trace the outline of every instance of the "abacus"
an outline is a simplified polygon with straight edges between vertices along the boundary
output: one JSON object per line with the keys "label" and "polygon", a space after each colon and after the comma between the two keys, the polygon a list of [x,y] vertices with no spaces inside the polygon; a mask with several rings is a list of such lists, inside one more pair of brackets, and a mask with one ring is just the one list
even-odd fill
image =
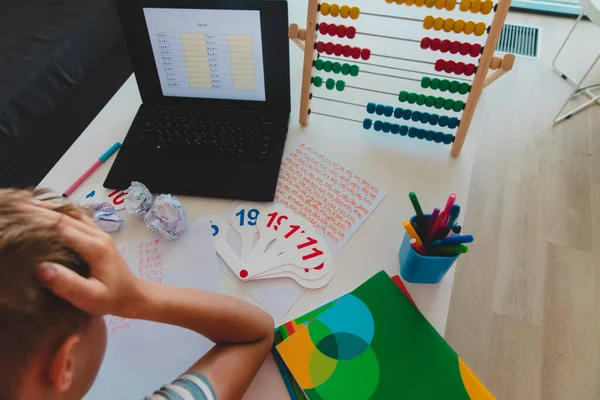
{"label": "abacus", "polygon": [[[301,30],[296,24],[290,24],[288,35],[304,52],[303,73],[299,119],[300,125],[308,125],[310,113],[361,123],[364,129],[393,134],[451,145],[451,155],[460,155],[478,101],[484,88],[513,68],[515,56],[509,53],[500,58],[494,54],[510,4],[510,0],[499,0],[497,4],[490,0],[384,0],[389,4],[422,7],[432,9],[452,11],[458,6],[460,11],[483,15],[494,13],[492,23],[488,26],[483,22],[428,15],[422,19],[396,15],[367,12],[355,6],[332,4],[318,0],[308,0],[308,12],[306,28]],[[421,24],[423,29],[449,33],[488,37],[483,45],[464,41],[424,37],[420,40],[406,37],[385,35],[374,32],[365,32],[352,25],[330,22],[319,22],[320,15],[336,18],[356,20],[360,17],[382,18]],[[395,40],[417,45],[424,51],[454,54],[465,61],[454,61],[441,58],[433,62],[373,52],[368,48],[332,42],[343,38],[347,42],[359,36],[375,40]],[[401,103],[402,107],[370,101],[365,104],[337,100],[311,93],[324,90],[342,92],[349,89],[394,96]],[[402,87],[398,91],[376,90],[355,84],[365,74],[418,82],[422,92],[411,92]],[[368,115],[362,120],[318,112],[310,109],[312,98],[361,107]],[[393,67],[379,64],[378,59],[406,61],[425,65],[428,71]],[[366,70],[373,66],[392,70],[423,74],[420,79],[396,74],[392,75]],[[456,130],[455,134],[419,128],[415,124],[434,126],[450,131]],[[429,112],[410,109],[412,104],[433,109]],[[385,121],[384,117],[407,121],[409,125]],[[434,111],[442,109],[446,112],[463,115],[457,116],[439,115]],[[439,95],[424,94],[421,89],[426,89]],[[390,83],[389,87],[396,87],[395,83]],[[324,78],[325,73],[331,75]]]}

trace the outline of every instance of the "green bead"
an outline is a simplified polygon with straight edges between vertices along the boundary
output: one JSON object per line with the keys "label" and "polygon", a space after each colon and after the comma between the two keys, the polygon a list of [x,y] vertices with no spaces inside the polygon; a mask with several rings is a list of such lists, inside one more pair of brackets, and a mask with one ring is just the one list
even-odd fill
{"label": "green bead", "polygon": [[445,110],[449,110],[448,111],[453,109],[454,101],[453,99],[446,99],[444,100],[444,104],[443,106]]}
{"label": "green bead", "polygon": [[460,83],[457,81],[451,81],[450,84],[449,89],[450,93],[457,93],[459,89]]}
{"label": "green bead", "polygon": [[325,61],[324,66],[324,71],[327,72],[331,72],[332,68],[332,62],[330,61]]}
{"label": "green bead", "polygon": [[343,91],[345,87],[345,82],[342,80],[338,80],[336,83],[336,87],[337,91]]}
{"label": "green bead", "polygon": [[440,97],[437,97],[435,100],[434,107],[437,109],[442,109],[444,105],[444,98]]}
{"label": "green bead", "polygon": [[341,71],[343,75],[349,75],[351,70],[351,66],[349,64],[345,63],[341,66]]}
{"label": "green bead", "polygon": [[402,102],[406,102],[408,98],[408,92],[406,91],[401,91],[399,94],[399,101]]}
{"label": "green bead", "polygon": [[426,96],[422,94],[420,94],[417,96],[416,103],[419,105],[424,105],[426,100]]}
{"label": "green bead", "polygon": [[435,102],[435,97],[433,96],[427,96],[426,99],[425,105],[428,107],[433,107]]}
{"label": "green bead", "polygon": [[407,100],[409,104],[413,104],[415,103],[417,98],[417,94],[413,92],[412,92],[408,94],[408,98]]}
{"label": "green bead", "polygon": [[468,93],[470,89],[470,85],[467,83],[460,83],[459,90],[458,90],[460,94],[466,94]]}
{"label": "green bead", "polygon": [[335,74],[339,74],[341,71],[341,64],[338,62],[334,62],[332,66],[332,70]]}
{"label": "green bead", "polygon": [[326,82],[326,88],[329,90],[333,90],[335,86],[335,80],[331,78],[328,78]]}
{"label": "green bead", "polygon": [[453,109],[455,112],[459,112],[463,110],[465,102],[464,104],[464,102],[459,100],[460,101],[455,101],[454,100]]}
{"label": "green bead", "polygon": [[350,72],[351,76],[355,77],[358,76],[359,72],[359,66],[357,65],[352,65],[350,68]]}
{"label": "green bead", "polygon": [[317,59],[315,62],[315,68],[318,70],[322,70],[324,66],[324,61],[321,59]]}
{"label": "green bead", "polygon": [[439,79],[435,78],[434,77],[431,81],[431,89],[436,90],[438,90],[439,89],[440,81]]}
{"label": "green bead", "polygon": [[439,90],[444,92],[448,90],[449,86],[449,81],[445,79],[443,79],[440,81],[440,85]]}
{"label": "green bead", "polygon": [[319,87],[321,87],[323,82],[323,80],[320,76],[316,76],[313,78],[313,82],[314,86]]}
{"label": "green bead", "polygon": [[428,88],[431,84],[431,78],[425,76],[425,77],[422,78],[421,83],[421,87],[424,88]]}

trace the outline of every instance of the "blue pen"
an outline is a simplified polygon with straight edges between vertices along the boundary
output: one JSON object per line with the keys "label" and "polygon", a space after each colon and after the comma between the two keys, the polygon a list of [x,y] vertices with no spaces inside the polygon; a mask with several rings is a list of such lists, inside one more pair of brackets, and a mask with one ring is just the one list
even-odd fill
{"label": "blue pen", "polygon": [[454,225],[460,213],[460,206],[456,204],[454,204],[451,209],[450,212],[450,216],[449,221],[446,228],[451,229]]}
{"label": "blue pen", "polygon": [[474,239],[472,235],[464,235],[460,236],[453,236],[449,237],[439,240],[432,241],[432,245],[436,246],[440,246],[457,245],[465,243],[470,243],[474,241]]}

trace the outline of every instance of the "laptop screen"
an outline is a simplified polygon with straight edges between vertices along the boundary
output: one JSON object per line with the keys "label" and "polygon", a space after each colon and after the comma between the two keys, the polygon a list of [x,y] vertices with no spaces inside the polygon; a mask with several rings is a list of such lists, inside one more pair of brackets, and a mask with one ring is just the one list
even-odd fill
{"label": "laptop screen", "polygon": [[163,96],[237,100],[266,101],[260,15],[259,10],[225,10],[144,8],[144,13]]}

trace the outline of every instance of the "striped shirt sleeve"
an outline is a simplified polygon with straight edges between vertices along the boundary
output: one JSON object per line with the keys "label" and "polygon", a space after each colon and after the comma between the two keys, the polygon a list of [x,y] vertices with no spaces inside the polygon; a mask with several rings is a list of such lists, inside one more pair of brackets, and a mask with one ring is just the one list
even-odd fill
{"label": "striped shirt sleeve", "polygon": [[217,397],[212,386],[206,377],[199,373],[195,372],[190,372],[181,376],[172,383],[164,386],[159,390],[152,395],[144,400],[217,400]]}

